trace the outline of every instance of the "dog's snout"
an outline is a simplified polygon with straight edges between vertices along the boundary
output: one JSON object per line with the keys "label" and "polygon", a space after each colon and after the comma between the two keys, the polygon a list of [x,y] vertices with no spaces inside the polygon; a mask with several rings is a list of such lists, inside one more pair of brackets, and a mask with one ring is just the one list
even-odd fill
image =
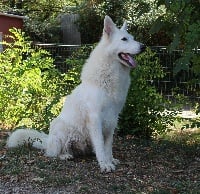
{"label": "dog's snout", "polygon": [[144,52],[146,49],[146,45],[142,44],[141,43],[140,48],[141,52]]}

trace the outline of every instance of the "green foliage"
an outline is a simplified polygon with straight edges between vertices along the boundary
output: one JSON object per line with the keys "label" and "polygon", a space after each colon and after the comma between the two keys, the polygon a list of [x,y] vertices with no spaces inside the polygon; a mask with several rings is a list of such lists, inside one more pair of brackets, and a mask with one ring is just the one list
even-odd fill
{"label": "green foliage", "polygon": [[33,41],[48,42],[60,42],[61,34],[59,15],[59,14],[63,12],[63,8],[66,4],[66,0],[62,0],[58,1],[54,0],[48,1],[50,0],[34,0],[34,3],[33,3],[29,1],[23,1],[21,12],[29,18],[25,21],[24,31],[30,36]]}
{"label": "green foliage", "polygon": [[0,55],[0,124],[9,127],[15,127],[23,125],[28,125],[29,127],[40,128],[38,127],[47,128],[49,122],[59,109],[54,107],[59,104],[60,98],[64,95],[65,91],[60,85],[61,81],[64,76],[62,75],[54,68],[53,61],[48,52],[44,50],[33,48],[28,38],[24,36],[24,32],[16,29],[12,29],[9,31],[13,34],[9,37],[12,39],[13,43],[3,43],[5,50]]}
{"label": "green foliage", "polygon": [[7,4],[6,3],[1,1],[0,4],[0,10],[3,11],[8,9],[9,8]]}
{"label": "green foliage", "polygon": [[[93,46],[83,47],[73,54],[67,61],[72,66],[66,74],[62,74],[53,66],[53,60],[47,51],[34,47],[29,40],[21,30],[13,29],[9,31],[13,34],[9,37],[12,39],[12,43],[3,42],[4,50],[0,55],[0,126],[6,128],[14,128],[24,126],[43,130],[47,129],[51,120],[58,115],[62,106],[65,95],[70,93],[75,86],[80,83],[80,73],[82,65],[87,57],[86,56],[91,50]],[[81,59],[77,60],[79,56]]]}
{"label": "green foliage", "polygon": [[78,8],[78,12],[80,16],[77,22],[79,30],[81,34],[81,42],[84,44],[88,44],[94,43],[98,41],[101,35],[102,31],[103,21],[96,11],[95,6],[92,1],[84,1]]}
{"label": "green foliage", "polygon": [[172,42],[169,46],[169,51],[172,51],[176,49],[183,49],[182,55],[176,62],[176,66],[174,70],[175,74],[181,70],[188,70],[189,68],[188,64],[192,64],[192,69],[196,75],[200,75],[200,60],[199,53],[195,51],[200,47],[200,41],[199,43],[200,35],[200,25],[199,14],[200,10],[199,1],[195,0],[187,0],[189,1],[181,0],[167,1],[163,0],[159,0],[157,4],[160,6],[164,6],[166,10],[165,14],[160,15],[152,26],[151,31],[153,33],[163,30],[172,38]]}
{"label": "green foliage", "polygon": [[[164,75],[158,59],[153,52],[149,48],[144,54],[137,56],[138,67],[131,72],[132,81],[127,100],[126,104],[121,115],[119,119],[119,133],[123,135],[129,134],[133,134],[142,137],[148,138],[154,135],[160,134],[167,131],[169,128],[169,126],[173,124],[174,117],[176,114],[176,110],[170,111],[166,111],[165,108],[168,102],[156,91],[156,89],[151,82],[155,81],[163,77]],[[72,76],[76,84],[78,84],[80,72],[81,68],[93,47],[94,46],[85,46],[78,50],[72,55],[71,59],[67,60],[72,66],[76,66]],[[77,73],[75,75],[74,72],[79,72]]]}
{"label": "green foliage", "polygon": [[97,42],[100,38],[102,33],[103,20],[105,15],[109,15],[116,23],[117,24],[121,24],[126,14],[127,9],[123,9],[124,5],[126,4],[127,0],[111,1],[113,0],[99,0],[95,1],[91,0],[83,0],[77,7],[77,11],[80,16],[78,22],[79,29],[81,33],[82,40],[82,44],[83,43],[89,44]]}
{"label": "green foliage", "polygon": [[80,47],[75,51],[74,51],[70,57],[66,59],[66,63],[70,64],[70,68],[66,74],[65,73],[65,78],[67,81],[67,85],[71,90],[75,88],[81,82],[80,77],[82,68],[85,62],[89,56],[89,55],[94,48],[96,44],[92,44],[94,45],[84,45]]}
{"label": "green foliage", "polygon": [[34,0],[34,3],[26,0],[22,1],[11,1],[13,2],[6,1],[3,3],[0,2],[0,8],[6,12],[20,14],[27,16],[28,18],[25,22],[25,30],[33,41],[48,42],[60,42],[61,33],[60,28],[60,15],[68,13],[74,13],[80,15],[78,23],[79,29],[81,33],[82,44],[88,43],[90,44],[98,41],[102,33],[103,19],[105,15],[110,15],[117,25],[121,25],[125,18],[128,22],[130,31],[140,40],[146,44],[151,45],[156,45],[160,44],[164,45],[169,39],[164,32],[159,32],[154,35],[149,35],[148,31],[150,26],[155,20],[158,17],[165,11],[162,6],[157,8],[156,0],[117,0],[69,0],[59,0],[61,1],[53,0]]}
{"label": "green foliage", "polygon": [[65,76],[68,81],[68,88],[70,88],[72,89],[79,84],[80,84],[80,76],[83,64],[84,64],[90,53],[93,50],[94,46],[95,45],[84,45],[74,52],[72,54],[69,58],[66,59],[66,63],[70,64],[71,67],[68,71]]}
{"label": "green foliage", "polygon": [[105,15],[109,15],[117,25],[121,25],[125,18],[128,22],[130,32],[136,36],[138,40],[140,40],[144,43],[149,45],[158,44],[158,40],[161,41],[161,37],[163,37],[161,45],[168,40],[163,32],[159,34],[153,35],[149,35],[148,31],[150,26],[156,19],[164,11],[162,7],[157,8],[156,1],[142,0],[120,0],[116,1],[110,0],[83,0],[83,3],[78,4],[76,12],[80,13],[80,17],[78,22],[80,31],[82,36],[82,43],[93,43],[98,41],[102,33],[103,20]]}
{"label": "green foliage", "polygon": [[[180,58],[177,59],[175,63],[176,65],[174,69],[174,73],[176,74],[182,70],[186,71],[190,71],[194,73],[194,76],[187,83],[199,84],[200,78],[200,57],[199,53],[200,43],[200,25],[199,14],[200,10],[199,1],[195,0],[175,0],[173,1],[159,0],[157,4],[159,6],[164,6],[166,10],[166,13],[157,18],[156,22],[152,25],[151,32],[154,33],[163,30],[168,34],[168,36],[172,37],[172,40],[167,49],[171,52],[176,49],[181,49],[182,51]],[[200,121],[195,121],[193,126],[200,125]],[[196,92],[196,96],[200,95],[198,90],[194,92]],[[200,108],[200,104],[198,104],[198,111]]]}
{"label": "green foliage", "polygon": [[155,87],[150,83],[163,77],[164,75],[158,59],[153,52],[149,48],[145,53],[138,56],[137,59],[138,64],[137,68],[132,71],[131,74],[132,80],[127,99],[126,104],[119,119],[119,132],[122,134],[133,134],[137,136],[148,138],[154,135],[160,134],[167,131],[169,129],[169,125],[173,125],[173,120],[176,113],[175,111],[169,111],[165,110],[166,103],[167,103],[165,99],[157,92]]}
{"label": "green foliage", "polygon": [[0,2],[0,7],[4,12],[9,13],[28,16],[27,17],[27,19],[23,21],[25,22],[24,27],[24,31],[30,36],[33,41],[48,42],[60,42],[60,36],[61,38],[59,15],[66,12],[65,8],[67,7],[65,6],[73,5],[73,2],[66,0],[58,0],[60,1],[54,0],[35,0],[31,1],[27,0],[22,0],[24,1],[3,1],[3,3]]}
{"label": "green foliage", "polygon": [[137,40],[139,40],[145,44],[149,46],[165,45],[169,43],[170,38],[168,37],[164,31],[160,31],[154,34],[149,34],[149,30],[153,23],[158,17],[164,13],[165,13],[165,10],[163,6],[157,6],[157,1],[155,0],[133,0],[135,1],[129,0],[126,5],[126,9],[128,6],[128,10],[126,18],[128,22],[129,26],[129,30],[133,35],[137,37]]}

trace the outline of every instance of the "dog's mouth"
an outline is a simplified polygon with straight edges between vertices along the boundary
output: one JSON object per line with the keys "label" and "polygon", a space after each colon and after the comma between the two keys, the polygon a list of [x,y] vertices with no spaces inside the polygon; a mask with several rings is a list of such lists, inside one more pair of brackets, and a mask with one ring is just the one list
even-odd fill
{"label": "dog's mouth", "polygon": [[128,53],[122,53],[122,52],[118,54],[119,57],[123,64],[124,64],[130,67],[135,68],[137,64],[136,63],[135,59],[132,57],[134,56]]}

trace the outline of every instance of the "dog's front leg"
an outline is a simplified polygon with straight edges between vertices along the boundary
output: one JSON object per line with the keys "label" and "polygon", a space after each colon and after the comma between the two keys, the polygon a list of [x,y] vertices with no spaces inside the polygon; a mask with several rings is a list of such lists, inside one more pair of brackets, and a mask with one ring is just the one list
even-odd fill
{"label": "dog's front leg", "polygon": [[115,170],[115,165],[109,160],[108,159],[105,154],[104,145],[104,141],[102,129],[102,124],[100,120],[98,115],[92,114],[94,115],[90,116],[88,128],[89,130],[90,136],[94,149],[96,156],[97,159],[100,166],[102,172],[105,171],[105,172],[109,172],[113,170]]}
{"label": "dog's front leg", "polygon": [[105,144],[104,142],[105,152],[105,154],[108,160],[110,161],[115,165],[116,165],[120,163],[118,159],[113,158],[112,147],[113,142],[113,138],[114,130],[107,130],[106,135],[104,135],[105,139],[104,137]]}

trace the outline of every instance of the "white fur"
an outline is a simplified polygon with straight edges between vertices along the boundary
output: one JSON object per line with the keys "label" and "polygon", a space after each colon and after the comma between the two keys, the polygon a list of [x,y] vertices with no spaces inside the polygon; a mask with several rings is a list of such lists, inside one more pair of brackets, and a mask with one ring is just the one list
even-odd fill
{"label": "white fur", "polygon": [[[130,69],[126,63],[119,58],[118,54],[121,52],[133,54],[139,53],[141,49],[141,44],[133,39],[131,35],[126,32],[127,26],[125,22],[121,29],[119,30],[107,15],[104,20],[104,29],[102,39],[90,55],[90,56],[83,68],[81,76],[81,84],[75,88],[71,94],[67,97],[61,112],[51,123],[49,135],[45,135],[34,130],[17,130],[10,136],[7,143],[8,147],[16,147],[26,141],[31,137],[31,139],[40,138],[42,142],[33,143],[33,146],[40,149],[45,149],[47,157],[59,157],[62,159],[68,159],[73,157],[71,146],[74,141],[83,151],[89,143],[92,145],[102,172],[115,170],[115,166],[118,162],[118,160],[114,159],[112,153],[112,147],[114,130],[117,125],[118,116],[125,102],[130,83],[130,79],[129,75]],[[122,37],[126,37],[128,41],[122,41]]]}
{"label": "white fur", "polygon": [[36,131],[37,130],[25,129],[19,129],[12,133],[9,138],[7,142],[7,146],[10,148],[13,148],[24,144],[25,143],[29,143],[33,145],[33,147],[40,149],[45,149],[46,147],[46,143],[48,135],[42,132]]}

